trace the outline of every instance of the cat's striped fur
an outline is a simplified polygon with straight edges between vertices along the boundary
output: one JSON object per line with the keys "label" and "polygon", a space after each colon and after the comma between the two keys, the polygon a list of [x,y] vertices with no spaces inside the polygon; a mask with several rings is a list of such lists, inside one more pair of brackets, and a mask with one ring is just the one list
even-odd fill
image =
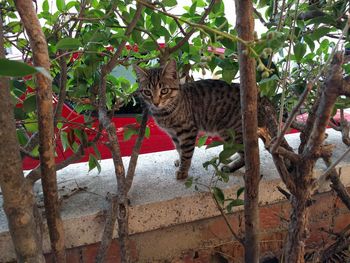
{"label": "cat's striped fur", "polygon": [[[180,85],[177,73],[175,60],[171,60],[166,66],[157,68],[148,69],[144,69],[137,66],[134,67],[138,77],[139,85],[139,95],[148,106],[157,124],[167,132],[171,137],[179,153],[180,161],[180,165],[176,175],[177,179],[182,179],[187,178],[195,146],[196,138],[199,131],[203,131],[212,135],[218,135],[225,140],[229,139],[228,130],[234,130],[236,143],[242,143],[242,126],[240,104],[240,95],[239,84],[228,84],[221,80],[202,80]],[[239,168],[245,164],[243,160],[233,168],[235,169]]]}

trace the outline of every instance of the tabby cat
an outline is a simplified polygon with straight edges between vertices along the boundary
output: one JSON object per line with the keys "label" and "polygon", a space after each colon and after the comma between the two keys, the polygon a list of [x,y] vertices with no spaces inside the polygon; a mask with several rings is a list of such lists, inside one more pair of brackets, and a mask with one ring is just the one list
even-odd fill
{"label": "tabby cat", "polygon": [[[228,84],[221,80],[215,80],[209,79],[196,81],[180,85],[176,67],[176,62],[172,59],[163,67],[145,69],[135,65],[134,68],[136,72],[139,84],[138,94],[148,106],[153,117],[159,126],[165,130],[171,137],[179,154],[179,167],[176,173],[176,179],[185,179],[188,175],[197,137],[199,131],[203,131],[212,135],[219,135],[223,140],[227,140],[231,137],[228,131],[233,129],[235,132],[235,143],[242,143],[242,126],[240,104],[240,93],[239,84]],[[229,167],[231,171],[239,168],[244,165],[243,155],[242,152],[240,161]]]}

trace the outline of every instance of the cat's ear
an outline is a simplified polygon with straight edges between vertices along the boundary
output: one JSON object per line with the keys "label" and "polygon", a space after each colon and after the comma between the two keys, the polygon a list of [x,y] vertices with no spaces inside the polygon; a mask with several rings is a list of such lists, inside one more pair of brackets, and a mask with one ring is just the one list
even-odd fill
{"label": "cat's ear", "polygon": [[148,77],[148,72],[147,70],[142,68],[135,64],[133,64],[133,69],[135,70],[137,77],[140,82],[145,81]]}
{"label": "cat's ear", "polygon": [[164,78],[176,80],[178,79],[178,75],[176,67],[176,61],[172,59],[167,63],[163,69],[163,70],[162,74]]}

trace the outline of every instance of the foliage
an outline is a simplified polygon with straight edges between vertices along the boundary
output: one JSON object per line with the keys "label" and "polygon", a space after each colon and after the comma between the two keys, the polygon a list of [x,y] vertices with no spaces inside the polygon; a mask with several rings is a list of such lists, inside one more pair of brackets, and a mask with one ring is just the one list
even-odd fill
{"label": "foliage", "polygon": [[[101,134],[96,125],[97,119],[96,114],[100,98],[98,92],[103,70],[112,60],[117,61],[117,67],[106,77],[106,109],[111,117],[121,106],[135,102],[133,95],[137,88],[130,66],[134,63],[140,63],[144,66],[153,66],[160,63],[158,59],[173,57],[177,62],[180,75],[189,75],[188,70],[204,72],[215,72],[228,82],[236,79],[238,74],[237,41],[247,46],[246,54],[256,58],[257,81],[261,95],[270,98],[278,109],[281,117],[286,117],[297,102],[311,80],[316,79],[310,93],[299,112],[311,112],[313,103],[317,100],[320,88],[326,79],[325,69],[329,63],[332,49],[340,37],[346,48],[350,48],[348,41],[341,33],[347,22],[346,15],[349,10],[349,1],[286,1],[255,0],[256,16],[264,26],[263,32],[257,32],[254,41],[246,42],[238,38],[236,30],[229,24],[224,12],[225,7],[222,1],[202,0],[188,1],[181,11],[175,13],[179,16],[169,15],[178,4],[176,0],[148,2],[130,36],[126,36],[125,32],[136,11],[136,1],[106,0],[92,0],[84,1],[68,0],[44,1],[37,8],[48,44],[48,49],[51,61],[51,69],[49,73],[39,68],[32,67],[31,50],[13,0],[6,1],[0,0],[0,14],[5,22],[5,47],[16,47],[22,54],[23,63],[6,60],[0,60],[0,76],[10,76],[12,97],[15,106],[14,111],[17,122],[17,137],[23,149],[27,150],[32,157],[38,157],[38,145],[28,145],[38,129],[34,79],[29,75],[39,72],[52,76],[54,91],[60,100],[65,100],[79,113],[84,115],[85,124],[67,127],[68,120],[56,115],[56,137],[65,150],[69,148],[77,154],[82,148],[93,147],[95,152],[89,156],[89,169],[101,169],[98,161],[100,157],[95,145],[96,141]],[[217,202],[229,212],[233,207],[242,203],[239,197],[242,190],[236,193],[237,199],[226,198],[224,193],[216,183],[229,181],[229,176],[219,169],[220,164],[226,164],[229,157],[241,147],[228,142],[223,145],[223,150],[219,156],[205,163],[205,168],[212,167],[216,172],[210,189]],[[125,128],[124,139],[126,140],[139,133],[137,125]],[[350,101],[344,96],[337,99],[336,108],[347,108]],[[117,57],[117,49],[124,40],[128,43]],[[185,185],[198,187],[199,182],[192,178]],[[203,137],[198,140],[198,146],[203,146],[207,138]],[[345,74],[350,74],[350,65],[344,65]],[[207,17],[203,18],[208,6],[212,7]],[[225,48],[223,52],[217,52],[217,48]],[[88,136],[88,131],[93,132],[93,136]],[[215,142],[217,146],[223,143]],[[149,136],[148,129],[145,136]]]}
{"label": "foliage", "polygon": [[[53,79],[53,88],[57,95],[61,89],[66,89],[66,98],[78,113],[86,114],[86,127],[91,128],[95,120],[93,116],[97,109],[97,89],[100,81],[101,67],[109,61],[121,41],[125,39],[125,27],[133,16],[135,9],[134,1],[107,1],[103,0],[85,1],[71,1],[63,0],[52,2],[45,0],[37,8],[48,43],[48,48],[51,61],[51,75]],[[186,24],[154,11],[150,8],[145,8],[143,13],[130,37],[126,39],[128,44],[122,51],[117,68],[107,78],[107,108],[110,112],[117,110],[122,105],[134,102],[132,95],[137,87],[130,65],[138,61],[151,65],[158,63],[156,59],[164,53],[164,47],[171,48],[175,47],[184,37],[182,32],[190,30]],[[225,80],[231,81],[238,70],[238,64],[229,58],[235,53],[236,44],[210,33],[201,32],[194,34],[191,40],[191,46],[187,41],[170,55],[178,61],[180,70],[190,63],[193,70],[213,70],[218,67]],[[25,107],[17,107],[15,111],[17,120],[23,125],[29,136],[36,131],[37,126],[32,124],[36,122],[35,101],[24,85],[35,87],[32,78],[12,79],[12,93],[15,104],[23,104]],[[6,47],[15,47],[22,52],[22,58],[25,62],[30,64],[31,52],[28,41],[23,33],[23,27],[15,10],[13,1],[1,1],[2,14],[5,18],[5,43]],[[206,21],[206,25],[235,33],[224,16],[224,3],[217,3]],[[183,8],[183,13],[180,18],[192,21],[198,22],[209,1],[193,1]],[[67,81],[65,87],[61,87],[60,79],[62,59],[67,63]],[[155,7],[170,11],[178,2],[174,0],[163,2]],[[21,63],[24,68],[33,70],[28,72],[13,70],[6,75],[21,76],[34,73],[34,69]],[[209,48],[227,46],[227,55],[216,55]],[[62,127],[57,129],[57,133],[65,132],[66,121],[62,119],[56,123]],[[138,132],[127,128],[123,136],[127,139]],[[77,140],[73,150],[77,150],[80,144]],[[59,139],[66,136],[57,134]],[[15,86],[21,86],[20,90]]]}
{"label": "foliage", "polygon": [[[96,0],[88,2],[60,0],[53,3],[46,0],[38,8],[40,17],[47,40],[52,64],[51,73],[54,80],[55,91],[59,92],[59,81],[60,72],[59,57],[63,56],[68,64],[67,99],[75,101],[74,106],[79,112],[87,109],[91,111],[96,110],[96,85],[98,85],[101,65],[106,63],[124,37],[125,26],[135,11],[134,2]],[[281,4],[276,7],[275,1],[254,1],[266,26],[266,30],[253,44],[254,52],[262,58],[261,63],[257,64],[259,86],[262,94],[277,100],[281,94],[282,77],[279,73],[284,71],[289,43],[293,46],[290,54],[291,64],[288,87],[283,87],[287,101],[283,105],[286,110],[290,109],[305,87],[306,80],[314,77],[328,57],[330,49],[334,43],[333,39],[344,26],[345,20],[340,18],[347,8],[346,1],[322,2],[317,6],[302,2],[298,5],[292,1],[287,2],[288,12],[281,18],[280,13]],[[120,65],[130,71],[129,66],[137,60],[154,65],[156,58],[162,55],[164,48],[160,48],[161,43],[170,48],[175,46],[184,37],[182,32],[188,30],[188,25],[147,7],[128,41],[129,48],[124,49],[120,58]],[[229,82],[234,79],[238,71],[238,62],[234,59],[237,55],[237,43],[210,31],[201,30],[171,55],[177,60],[181,71],[187,64],[191,64],[192,70],[215,71]],[[29,62],[31,56],[28,41],[25,37],[18,15],[15,11],[13,1],[1,1],[2,14],[5,18],[6,46],[17,47],[23,54],[24,61]],[[107,83],[107,92],[108,110],[130,101],[130,95],[135,91],[136,85],[132,86],[134,82],[117,75],[110,74]],[[224,14],[224,4],[220,2],[215,4],[204,25],[210,28],[215,28],[235,36],[236,32],[228,22]],[[209,1],[194,0],[185,5],[179,18],[187,21],[198,22]],[[177,5],[177,0],[154,4],[155,9],[170,10]],[[21,112],[17,108],[17,115],[22,116],[21,121],[34,122],[33,118],[26,119],[28,112]],[[322,15],[304,19],[305,15],[315,10],[322,10]],[[344,107],[349,104],[347,99],[342,99],[336,106]],[[216,54],[212,48],[225,48],[224,54]],[[80,99],[90,98],[91,104],[83,104]],[[273,71],[269,74],[264,68],[270,64]],[[33,87],[32,81],[28,80],[26,84]],[[30,73],[18,70],[23,75]],[[315,97],[311,96],[310,103]],[[350,68],[346,66],[347,73]],[[304,110],[308,109],[307,103]],[[271,55],[273,60],[269,62]],[[298,18],[295,23],[294,17]],[[18,93],[15,98],[19,99]],[[328,38],[323,37],[328,34]]]}

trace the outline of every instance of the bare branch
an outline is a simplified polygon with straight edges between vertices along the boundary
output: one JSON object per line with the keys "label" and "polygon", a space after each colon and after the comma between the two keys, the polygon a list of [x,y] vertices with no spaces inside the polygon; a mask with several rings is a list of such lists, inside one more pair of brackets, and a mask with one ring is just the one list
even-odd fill
{"label": "bare branch", "polygon": [[290,191],[294,194],[296,190],[296,186],[294,182],[291,177],[290,178],[289,172],[285,164],[283,159],[280,155],[276,154],[272,154],[273,160],[279,174],[282,180],[289,190]]}
{"label": "bare branch", "polygon": [[256,8],[252,9],[254,10],[254,14],[258,17],[259,21],[265,26],[268,24],[266,22],[260,13]]}
{"label": "bare branch", "polygon": [[305,21],[318,17],[327,15],[324,12],[318,9],[313,9],[315,10],[311,10],[307,12],[303,12],[298,15],[298,20],[303,20]]}
{"label": "bare branch", "polygon": [[148,118],[148,108],[145,108],[143,112],[141,126],[140,124],[139,133],[137,139],[133,148],[130,160],[126,177],[126,191],[128,192],[132,184],[133,179],[135,172],[136,165],[141,146],[143,140],[145,135],[145,131]]}
{"label": "bare branch", "polygon": [[[56,171],[58,171],[70,165],[71,164],[76,162],[83,158],[85,153],[84,150],[84,146],[82,145],[80,145],[75,153],[70,156],[58,164],[56,166]],[[40,166],[30,171],[26,178],[29,182],[29,183],[33,185],[37,180],[41,179],[41,175]]]}
{"label": "bare branch", "polygon": [[297,154],[290,150],[285,149],[284,147],[278,147],[276,151],[276,154],[278,154],[288,159],[294,163],[300,162],[302,160],[300,156],[300,155]]}
{"label": "bare branch", "polygon": [[[61,56],[63,57],[60,57],[59,62],[61,70],[60,71],[60,78],[59,87],[60,91],[58,101],[56,105],[56,108],[54,118],[54,127],[56,127],[58,122],[61,117],[61,115],[65,99],[66,99],[66,93],[67,73],[67,69],[66,56]],[[61,54],[63,52],[59,52],[60,56]]]}
{"label": "bare branch", "polygon": [[342,67],[343,55],[340,51],[334,55],[334,56],[329,74],[325,82],[325,86],[321,96],[318,108],[316,112],[316,118],[309,138],[303,152],[303,157],[314,155],[322,144],[325,137],[325,131],[332,113],[333,107],[340,93],[342,85],[343,78],[342,73]]}
{"label": "bare branch", "polygon": [[107,254],[106,252],[107,252],[113,237],[114,228],[116,220],[117,220],[118,206],[116,196],[112,196],[110,193],[108,196],[107,194],[107,200],[109,200],[109,207],[107,210],[106,217],[106,221],[104,226],[104,230],[101,239],[101,244],[99,248],[99,250],[96,256],[96,263],[101,263],[105,262],[105,258]]}
{"label": "bare branch", "polygon": [[314,84],[314,82],[313,81],[308,83],[305,89],[301,95],[299,99],[297,104],[294,107],[285,124],[282,130],[275,141],[274,142],[270,150],[273,153],[275,153],[277,149],[280,145],[283,139],[285,134],[290,127],[295,118],[298,113],[300,108],[304,102],[308,94],[312,88]]}
{"label": "bare branch", "polygon": [[[321,178],[330,179],[332,183],[331,188],[336,192],[338,196],[343,202],[347,207],[350,211],[350,197],[345,186],[343,184],[340,179],[340,171],[338,175],[338,173],[335,168],[336,164],[339,163],[340,157],[336,162],[332,163],[330,159],[331,158],[323,158],[324,161],[328,167],[326,171],[320,178],[320,181],[325,180]],[[344,158],[346,154],[350,151],[350,146],[342,156]]]}

